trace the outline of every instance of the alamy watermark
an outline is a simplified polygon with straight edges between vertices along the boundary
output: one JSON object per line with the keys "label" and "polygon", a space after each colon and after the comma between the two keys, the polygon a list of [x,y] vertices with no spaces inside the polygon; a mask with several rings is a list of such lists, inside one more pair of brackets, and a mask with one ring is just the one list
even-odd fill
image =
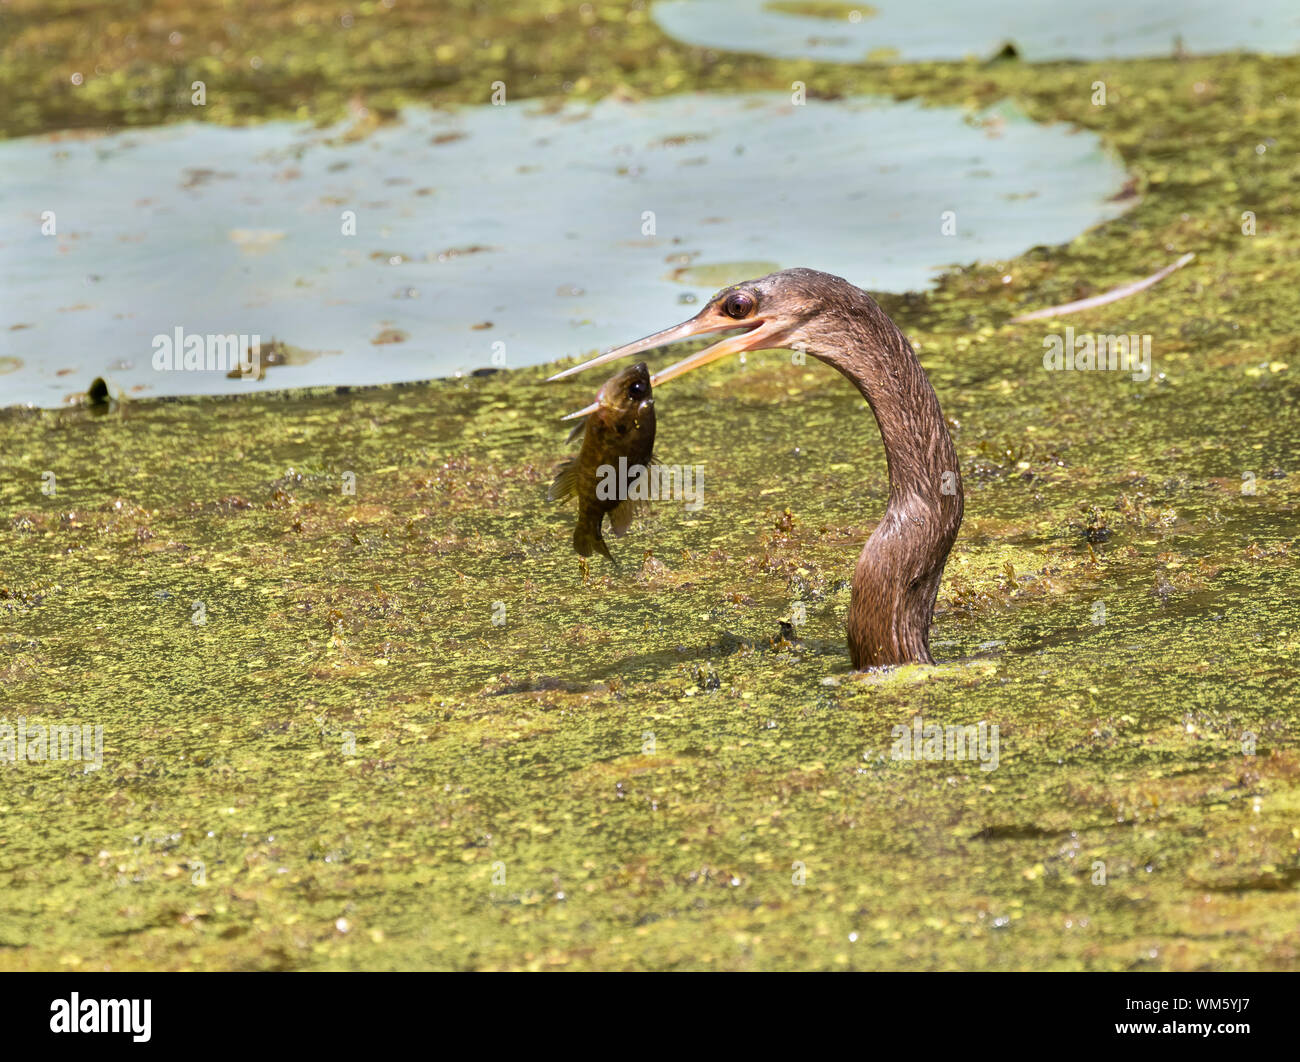
{"label": "alamy watermark", "polygon": [[49,1028],[52,1033],[130,1033],[134,1042],[149,1042],[151,1038],[151,999],[108,999],[88,998],[83,1000],[77,992],[72,992],[69,998],[58,998],[51,1001]]}
{"label": "alamy watermark", "polygon": [[74,760],[86,762],[85,771],[100,769],[103,764],[103,724],[54,724],[48,725],[29,723],[26,717],[19,715],[16,726],[7,722],[0,722],[0,762],[39,762],[49,760]]}
{"label": "alamy watermark", "polygon": [[648,467],[640,464],[630,465],[626,456],[619,456],[617,465],[603,464],[597,468],[596,497],[601,500],[626,500],[641,501],[682,500],[687,511],[697,511],[703,506],[703,469],[701,465],[688,466],[653,464]]}
{"label": "alamy watermark", "polygon": [[155,371],[208,371],[237,372],[244,376],[261,377],[260,335],[231,334],[186,334],[181,326],[177,326],[171,334],[156,334],[152,341],[152,364]]}
{"label": "alamy watermark", "polygon": [[1151,335],[1101,335],[1086,333],[1076,336],[1073,326],[1067,326],[1064,335],[1048,334],[1043,341],[1044,350],[1043,367],[1049,371],[1112,371],[1131,372],[1133,381],[1144,382],[1151,377]]}
{"label": "alamy watermark", "polygon": [[942,726],[936,723],[925,724],[921,715],[915,715],[909,725],[895,725],[890,735],[894,738],[891,754],[893,760],[950,761],[979,760],[981,771],[990,772],[997,769],[1000,751],[999,725],[982,722],[977,724]]}

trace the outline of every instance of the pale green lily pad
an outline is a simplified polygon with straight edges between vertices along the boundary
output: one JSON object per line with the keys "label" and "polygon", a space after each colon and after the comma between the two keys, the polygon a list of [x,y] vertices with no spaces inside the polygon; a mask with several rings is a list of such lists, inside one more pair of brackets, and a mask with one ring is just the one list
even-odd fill
{"label": "pale green lily pad", "polygon": [[[6,380],[5,400],[54,406],[101,374],[116,394],[219,393],[326,383],[365,385],[533,364],[625,341],[683,316],[680,306],[728,284],[780,268],[811,265],[877,291],[923,290],[947,264],[1014,257],[1033,245],[1061,243],[1127,208],[1115,200],[1126,174],[1090,132],[1032,123],[1010,105],[980,113],[869,99],[797,102],[786,94],[696,95],[631,102],[614,100],[550,110],[526,103],[445,113],[414,109],[360,141],[302,123],[274,122],[244,129],[184,124],[92,138],[29,138],[0,144],[0,196],[13,206],[0,228],[5,251],[0,272],[12,318],[0,321],[0,353],[25,363]],[[225,371],[159,371],[153,361],[155,336],[236,334],[339,354],[310,364],[285,364],[261,379],[229,379]],[[57,236],[40,235],[46,211],[57,217]]]}
{"label": "pale green lily pad", "polygon": [[767,0],[663,0],[652,7],[652,16],[664,32],[681,42],[700,47],[789,59],[814,59],[838,62],[903,62],[990,59],[1009,42],[1028,61],[1156,57],[1177,54],[1217,54],[1240,49],[1268,54],[1293,54],[1300,45],[1300,7],[1289,0],[1247,0],[1231,5],[1205,0],[1173,4],[1159,0],[1102,0],[1082,8],[1020,0],[936,0],[919,11],[914,3],[884,0],[868,5],[811,4],[800,13],[793,4],[774,4]]}

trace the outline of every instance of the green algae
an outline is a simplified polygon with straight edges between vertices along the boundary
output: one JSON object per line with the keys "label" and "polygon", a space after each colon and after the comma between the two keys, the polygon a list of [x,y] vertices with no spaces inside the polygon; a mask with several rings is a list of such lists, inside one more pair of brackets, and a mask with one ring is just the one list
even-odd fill
{"label": "green algae", "polygon": [[[675,382],[659,394],[659,459],[704,466],[705,505],[694,514],[663,502],[614,547],[622,568],[580,567],[568,544],[572,513],[543,501],[565,434],[555,417],[591,398],[589,381],[544,384],[545,369],[371,390],[117,404],[111,412],[0,412],[0,720],[103,724],[103,768],[64,761],[0,764],[0,964],[7,968],[1283,969],[1300,965],[1300,657],[1296,437],[1300,264],[1295,161],[1269,140],[1295,125],[1296,60],[1231,59],[981,68],[958,64],[867,70],[701,55],[598,7],[590,17],[556,8],[512,28],[547,58],[516,45],[499,62],[540,94],[583,76],[598,95],[618,76],[646,92],[780,83],[796,71],[823,92],[871,89],[981,107],[1009,95],[1039,120],[1065,118],[1099,131],[1124,158],[1142,201],[1129,214],[1062,247],[950,272],[935,292],[884,300],[916,344],[954,428],[968,511],[941,589],[933,637],[940,666],[853,676],[842,634],[851,561],[883,508],[886,486],[877,432],[859,399],[834,372],[772,352]],[[1070,319],[1076,330],[1153,335],[1153,377],[1042,370],[1043,338],[1066,323],[1006,324],[1017,312],[1095,294],[1152,271],[1188,249],[1197,260],[1147,293]],[[1000,764],[893,760],[891,730],[918,715],[941,724],[998,724]],[[408,52],[378,50],[322,70],[321,115],[384,71],[411,92]],[[471,10],[442,43],[473,48],[436,69],[444,99],[474,99],[483,15]],[[12,135],[90,112],[25,95],[5,130]],[[294,106],[298,87],[265,74],[275,87],[210,118],[226,121]],[[116,93],[101,98],[109,120],[163,120]],[[593,26],[608,30],[601,50],[576,51]],[[1088,100],[1096,79],[1109,84],[1107,107]],[[42,32],[68,56],[57,17]]]}

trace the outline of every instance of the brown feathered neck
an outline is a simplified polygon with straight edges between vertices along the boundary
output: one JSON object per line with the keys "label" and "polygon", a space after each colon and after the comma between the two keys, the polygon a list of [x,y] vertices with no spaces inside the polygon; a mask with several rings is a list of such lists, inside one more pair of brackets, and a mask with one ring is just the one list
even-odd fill
{"label": "brown feathered neck", "polygon": [[865,545],[855,570],[848,624],[850,649],[855,669],[912,662],[932,663],[928,634],[940,578],[963,514],[962,486],[955,448],[931,383],[908,341],[884,311],[864,292],[847,284],[839,291],[830,315],[836,335],[816,354],[851,381],[868,402],[877,422],[885,450],[890,495],[884,516]]}

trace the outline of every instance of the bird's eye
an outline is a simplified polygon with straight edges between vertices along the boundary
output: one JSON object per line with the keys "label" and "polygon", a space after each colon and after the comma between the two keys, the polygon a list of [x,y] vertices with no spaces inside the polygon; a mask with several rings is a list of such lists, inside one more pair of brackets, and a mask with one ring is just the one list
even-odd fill
{"label": "bird's eye", "polygon": [[721,304],[720,308],[724,314],[735,319],[743,319],[754,312],[756,305],[755,297],[745,291],[733,291],[725,297]]}
{"label": "bird's eye", "polygon": [[646,384],[640,380],[636,380],[629,385],[628,392],[629,397],[633,399],[638,399],[642,398],[646,395],[648,388]]}

